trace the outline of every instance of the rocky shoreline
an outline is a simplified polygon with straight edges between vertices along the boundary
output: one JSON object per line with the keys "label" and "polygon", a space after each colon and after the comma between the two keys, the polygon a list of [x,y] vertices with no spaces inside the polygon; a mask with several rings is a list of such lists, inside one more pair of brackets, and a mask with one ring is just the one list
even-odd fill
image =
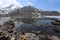
{"label": "rocky shoreline", "polygon": [[[14,29],[15,28],[15,24],[14,21],[12,21],[10,20],[4,23],[3,25],[0,26],[0,40],[27,40],[27,39],[31,39],[31,40],[35,39],[35,40],[60,40],[60,32],[58,28],[60,27],[56,26],[54,24],[53,25],[47,26],[45,27],[45,25],[43,26],[43,25],[40,25],[40,23],[35,24],[34,22],[33,24],[26,24],[26,23],[21,24],[21,26],[19,26],[17,29],[20,30],[18,31]],[[56,30],[56,27],[58,30]],[[58,22],[57,20],[56,22]],[[29,30],[29,33],[28,30]],[[30,32],[30,31],[32,31]],[[26,34],[28,34],[26,35]],[[19,25],[20,25],[20,24]],[[25,28],[24,27],[25,27]],[[26,29],[27,28],[27,29]],[[30,28],[31,28],[31,29]],[[26,30],[27,30],[27,31]],[[59,32],[58,32],[59,31]]]}

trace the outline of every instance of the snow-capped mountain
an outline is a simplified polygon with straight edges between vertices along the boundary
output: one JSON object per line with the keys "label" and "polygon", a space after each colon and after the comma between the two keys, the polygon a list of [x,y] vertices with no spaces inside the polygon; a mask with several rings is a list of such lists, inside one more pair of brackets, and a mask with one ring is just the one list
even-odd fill
{"label": "snow-capped mountain", "polygon": [[38,13],[40,10],[32,6],[23,6],[25,7],[15,9],[15,10],[9,13],[10,16],[13,17],[22,17],[26,18],[31,17],[36,17],[40,16],[40,13]]}
{"label": "snow-capped mountain", "polygon": [[55,16],[59,16],[60,14],[59,12],[55,11],[46,11],[40,10],[32,6],[24,6],[24,7],[16,9],[8,14],[12,17],[19,17],[17,18],[22,17],[28,18],[26,17],[33,17],[31,18],[35,17],[39,17],[38,16],[40,17],[42,15],[48,16],[46,15]]}

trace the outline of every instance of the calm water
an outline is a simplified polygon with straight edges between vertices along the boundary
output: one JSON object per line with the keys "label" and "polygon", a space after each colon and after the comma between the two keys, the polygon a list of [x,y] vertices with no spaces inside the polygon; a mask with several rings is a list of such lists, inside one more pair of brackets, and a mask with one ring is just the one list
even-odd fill
{"label": "calm water", "polygon": [[[36,27],[32,25],[29,25],[29,24],[25,24],[21,22],[16,22],[16,28],[17,28],[17,30],[23,30],[28,32],[32,32],[32,30],[35,30],[35,31],[37,30],[40,31],[41,30],[43,33],[45,29],[46,32],[49,31],[50,34],[50,31],[53,32],[49,27],[46,29],[46,27]],[[41,23],[41,24],[47,25],[47,24],[50,25],[52,21],[52,20],[39,20],[39,21],[37,21],[37,23]],[[0,25],[2,25],[4,23],[10,20],[10,17],[2,17],[0,18]],[[23,24],[21,25],[21,24]],[[18,26],[19,26],[19,27]],[[17,27],[18,27],[18,28]]]}
{"label": "calm water", "polygon": [[[42,19],[44,20],[39,20],[35,23],[45,24],[46,26],[47,24],[50,25],[53,20],[46,20]],[[0,17],[0,25],[1,25],[10,20],[12,18],[8,17]],[[23,23],[20,21],[20,22],[16,21],[15,25],[16,23],[16,26],[18,26]]]}

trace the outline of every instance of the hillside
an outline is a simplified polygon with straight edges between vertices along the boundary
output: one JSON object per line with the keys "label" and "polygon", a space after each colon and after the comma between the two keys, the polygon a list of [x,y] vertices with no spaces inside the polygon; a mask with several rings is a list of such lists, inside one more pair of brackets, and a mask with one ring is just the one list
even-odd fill
{"label": "hillside", "polygon": [[16,9],[8,14],[11,16],[16,16],[27,17],[31,17],[35,16],[36,17],[41,15],[39,14],[46,15],[59,16],[60,14],[60,13],[55,11],[46,11],[40,10],[32,6],[24,6],[26,7]]}

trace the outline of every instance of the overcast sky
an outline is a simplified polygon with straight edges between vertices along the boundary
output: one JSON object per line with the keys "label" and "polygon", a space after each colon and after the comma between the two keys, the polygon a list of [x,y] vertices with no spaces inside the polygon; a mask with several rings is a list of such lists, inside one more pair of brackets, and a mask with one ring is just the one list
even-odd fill
{"label": "overcast sky", "polygon": [[59,11],[60,13],[60,0],[0,0],[0,8],[2,8],[8,6],[12,4],[16,5],[20,7],[25,7],[23,6],[31,5],[39,9],[49,11],[49,10],[52,11]]}

